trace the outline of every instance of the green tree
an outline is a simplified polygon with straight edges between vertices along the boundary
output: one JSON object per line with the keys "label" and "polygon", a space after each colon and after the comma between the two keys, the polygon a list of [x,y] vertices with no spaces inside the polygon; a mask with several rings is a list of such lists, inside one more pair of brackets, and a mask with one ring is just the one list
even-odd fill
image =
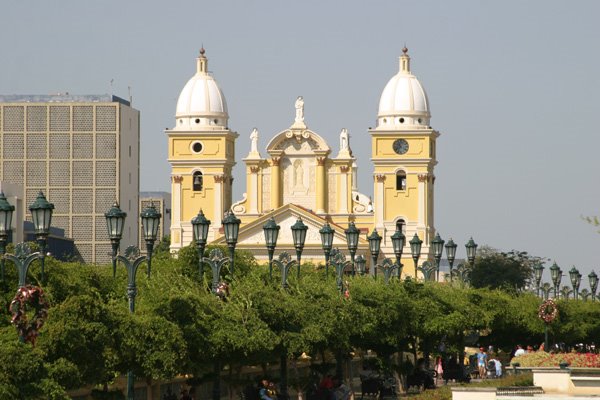
{"label": "green tree", "polygon": [[529,255],[528,253],[514,250],[507,252],[500,252],[488,247],[483,247],[480,251],[472,270],[470,276],[471,285],[476,288],[481,288],[500,289],[516,292],[525,289],[530,282],[533,272],[534,265],[545,262],[544,258]]}

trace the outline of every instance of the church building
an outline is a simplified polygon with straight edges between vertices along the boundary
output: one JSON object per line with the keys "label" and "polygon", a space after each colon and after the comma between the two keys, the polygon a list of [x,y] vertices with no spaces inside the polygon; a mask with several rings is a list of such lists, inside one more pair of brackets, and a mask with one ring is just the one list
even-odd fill
{"label": "church building", "polygon": [[225,212],[232,211],[241,221],[237,249],[250,250],[258,260],[267,260],[267,254],[262,227],[272,216],[281,227],[276,252],[287,251],[294,254],[291,226],[300,218],[308,228],[302,260],[318,263],[324,260],[319,231],[327,221],[335,231],[333,246],[348,253],[344,231],[352,221],[361,232],[357,254],[362,254],[370,261],[366,236],[375,229],[382,236],[380,262],[384,256],[394,259],[391,236],[398,228],[406,235],[406,245],[403,252],[403,274],[414,274],[409,242],[415,232],[423,242],[419,264],[432,258],[430,243],[435,234],[433,213],[437,131],[431,128],[428,98],[421,84],[411,72],[409,52],[405,47],[399,59],[398,72],[389,80],[380,97],[376,126],[370,130],[373,185],[373,198],[362,193],[357,186],[358,161],[351,150],[350,135],[346,129],[341,130],[337,146],[333,148],[318,134],[306,125],[304,117],[304,100],[300,95],[295,102],[295,117],[290,126],[262,141],[263,135],[255,128],[241,143],[246,171],[246,190],[241,199],[234,202],[232,198],[232,169],[236,163],[236,143],[240,142],[239,134],[229,128],[227,104],[224,95],[212,75],[208,73],[206,52],[202,48],[197,59],[196,72],[183,88],[177,103],[174,128],[166,130],[168,141],[168,160],[172,167],[171,179],[172,193],[171,251],[175,252],[193,242],[192,220],[201,209],[212,222],[208,243],[225,244],[221,222]]}

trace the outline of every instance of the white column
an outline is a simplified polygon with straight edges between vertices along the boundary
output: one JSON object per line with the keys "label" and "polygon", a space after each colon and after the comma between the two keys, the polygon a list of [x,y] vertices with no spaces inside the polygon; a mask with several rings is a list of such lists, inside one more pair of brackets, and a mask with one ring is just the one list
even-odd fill
{"label": "white column", "polygon": [[251,183],[250,192],[251,194],[249,199],[250,203],[250,208],[249,212],[252,214],[258,214],[258,199],[259,201],[258,192],[258,188],[259,166],[253,166],[249,168],[251,172],[250,183]]}
{"label": "white column", "polygon": [[427,181],[429,178],[429,174],[418,174],[418,212],[417,229],[425,229],[425,214],[427,205],[426,202],[426,194],[427,196],[426,189]]}
{"label": "white column", "polygon": [[348,200],[351,196],[351,193],[348,192],[348,174],[349,166],[341,166],[340,169],[341,173],[340,178],[340,190],[338,195],[340,199],[339,213],[344,214],[348,214]]}
{"label": "white column", "polygon": [[384,212],[384,187],[386,176],[383,174],[379,174],[375,176],[376,181],[375,202],[374,206],[375,218],[375,224],[376,228],[383,230]]}
{"label": "white column", "polygon": [[172,211],[171,216],[172,219],[170,228],[172,241],[171,246],[170,246],[172,250],[177,250],[182,247],[181,240],[182,240],[181,217],[182,210],[181,209],[181,185],[183,178],[182,176],[171,176],[172,186],[172,201],[171,207]]}
{"label": "white column", "polygon": [[212,178],[214,178],[214,213],[212,225],[213,229],[213,239],[219,236],[219,231],[221,227],[221,222],[223,218],[223,186],[225,179],[225,175],[216,175]]}

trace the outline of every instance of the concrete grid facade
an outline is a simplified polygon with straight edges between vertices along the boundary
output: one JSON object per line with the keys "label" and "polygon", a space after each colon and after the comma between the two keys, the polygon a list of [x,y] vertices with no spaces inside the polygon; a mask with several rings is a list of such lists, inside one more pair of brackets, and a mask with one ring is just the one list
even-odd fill
{"label": "concrete grid facade", "polygon": [[32,220],[28,208],[40,190],[44,192],[48,200],[55,204],[52,225],[65,230],[65,236],[74,238],[77,254],[87,263],[109,263],[111,247],[108,238],[104,214],[116,199],[128,215],[123,233],[122,248],[138,243],[139,211],[138,207],[139,185],[139,111],[132,108],[128,102],[115,96],[72,96],[68,95],[46,96],[15,96],[0,96],[0,180],[23,185],[26,209],[25,220]]}

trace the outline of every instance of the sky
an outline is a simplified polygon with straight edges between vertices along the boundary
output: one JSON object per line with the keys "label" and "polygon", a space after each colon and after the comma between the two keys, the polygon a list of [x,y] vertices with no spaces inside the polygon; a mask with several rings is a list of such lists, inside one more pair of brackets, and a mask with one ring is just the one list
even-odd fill
{"label": "sky", "polygon": [[[412,70],[429,94],[432,127],[439,131],[436,177],[435,226],[443,238],[464,244],[472,235],[477,243],[506,251],[516,249],[556,261],[565,272],[575,265],[586,275],[593,269],[600,273],[600,234],[581,217],[600,214],[600,102],[599,1],[409,1],[235,0],[211,1],[103,0],[22,1],[4,0],[0,14],[0,94],[98,94],[111,93],[126,98],[131,94],[134,107],[141,111],[141,191],[170,191],[166,128],[173,127],[177,95],[195,71],[195,58],[203,45],[212,72],[227,98],[231,128],[240,134],[236,149],[234,202],[245,192],[242,159],[248,154],[250,131],[256,126],[260,133],[259,147],[263,153],[269,139],[293,123],[295,97],[304,96],[307,127],[327,139],[336,154],[340,129],[347,127],[359,166],[359,190],[368,195],[374,192],[368,128],[375,125],[380,94],[386,83],[398,71],[398,58],[404,45],[408,46]],[[460,246],[457,256],[464,257],[464,246]]]}

